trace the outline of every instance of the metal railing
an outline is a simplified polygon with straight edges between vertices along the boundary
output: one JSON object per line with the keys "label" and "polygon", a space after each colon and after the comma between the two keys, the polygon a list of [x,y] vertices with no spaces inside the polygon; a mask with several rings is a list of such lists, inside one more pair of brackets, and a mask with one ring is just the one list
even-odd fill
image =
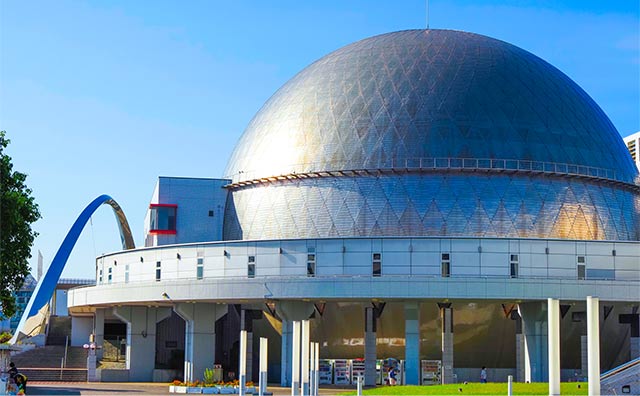
{"label": "metal railing", "polygon": [[501,171],[540,173],[601,179],[640,187],[640,179],[632,180],[612,169],[601,168],[575,164],[527,160],[507,159],[439,157],[392,159],[388,161],[383,161],[360,168],[352,168],[353,164],[349,161],[327,163],[310,163],[290,165],[290,172],[268,175],[269,170],[263,170],[241,171],[233,175],[225,177],[233,181],[228,187],[240,187],[248,184],[309,177],[334,176],[391,171],[431,171],[435,170],[482,171],[492,172]]}

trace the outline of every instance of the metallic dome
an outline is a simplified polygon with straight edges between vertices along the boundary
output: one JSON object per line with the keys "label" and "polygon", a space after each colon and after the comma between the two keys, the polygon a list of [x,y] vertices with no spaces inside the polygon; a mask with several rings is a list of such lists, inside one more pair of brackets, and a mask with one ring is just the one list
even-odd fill
{"label": "metallic dome", "polygon": [[636,171],[615,128],[599,106],[576,84],[559,70],[532,54],[505,42],[472,33],[444,30],[410,30],[376,36],[351,44],[320,59],[295,76],[273,95],[251,121],[231,156],[225,175],[236,181],[283,174],[338,169],[378,169],[422,158],[460,158],[528,160],[588,166],[615,171],[617,180],[632,181]]}
{"label": "metallic dome", "polygon": [[251,121],[232,154],[224,174],[233,181],[233,192],[225,223],[225,239],[301,238],[306,237],[400,235],[530,236],[587,239],[639,239],[637,172],[617,131],[600,107],[571,79],[537,56],[507,43],[476,34],[444,30],[410,30],[381,35],[356,42],[323,57],[300,72],[273,95]]}

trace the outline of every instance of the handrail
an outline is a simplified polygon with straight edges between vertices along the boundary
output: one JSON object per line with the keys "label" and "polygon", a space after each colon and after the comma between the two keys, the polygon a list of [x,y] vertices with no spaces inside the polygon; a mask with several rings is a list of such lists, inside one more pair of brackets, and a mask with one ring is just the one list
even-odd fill
{"label": "handrail", "polygon": [[640,178],[630,180],[613,169],[594,167],[576,164],[540,161],[512,159],[441,157],[427,157],[421,158],[391,159],[387,161],[382,161],[370,167],[354,168],[351,161],[333,162],[329,164],[324,162],[297,164],[291,165],[288,173],[265,174],[265,170],[241,171],[225,178],[231,179],[232,183],[225,187],[230,188],[236,188],[248,185],[290,179],[362,174],[367,173],[397,171],[414,171],[455,170],[496,172],[501,171],[536,173],[570,176],[578,176],[611,181],[640,188]]}
{"label": "handrail", "polygon": [[640,365],[640,357],[629,361],[604,373],[602,373],[600,377],[601,381],[610,377],[618,373],[637,365]]}

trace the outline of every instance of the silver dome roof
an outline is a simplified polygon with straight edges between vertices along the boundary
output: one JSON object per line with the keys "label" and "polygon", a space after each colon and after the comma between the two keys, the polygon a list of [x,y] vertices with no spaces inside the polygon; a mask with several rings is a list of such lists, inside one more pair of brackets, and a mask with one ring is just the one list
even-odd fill
{"label": "silver dome roof", "polygon": [[235,182],[272,176],[333,170],[401,168],[439,158],[513,160],[533,161],[544,167],[544,163],[591,168],[585,172],[624,182],[634,182],[637,172],[615,128],[601,109],[576,83],[550,64],[530,53],[508,43],[477,34],[446,30],[410,30],[375,36],[346,46],[320,59],[300,72],[273,95],[251,121],[230,158],[225,174]]}

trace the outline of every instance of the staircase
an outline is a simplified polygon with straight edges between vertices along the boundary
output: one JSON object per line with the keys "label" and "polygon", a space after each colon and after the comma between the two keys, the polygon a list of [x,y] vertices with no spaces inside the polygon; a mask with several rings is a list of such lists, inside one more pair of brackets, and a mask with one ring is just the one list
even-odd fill
{"label": "staircase", "polygon": [[64,358],[65,349],[64,345],[49,345],[44,347],[38,348],[13,356],[12,360],[17,366],[19,371],[27,376],[30,381],[79,381],[86,382],[87,378],[86,362],[87,356],[87,350],[81,347],[69,347],[67,351],[67,363],[64,369],[61,370],[61,363]]}
{"label": "staircase", "polygon": [[72,324],[70,316],[51,316],[49,320],[48,328],[47,333],[46,345],[64,345],[66,341],[70,338],[71,332],[71,328]]}

